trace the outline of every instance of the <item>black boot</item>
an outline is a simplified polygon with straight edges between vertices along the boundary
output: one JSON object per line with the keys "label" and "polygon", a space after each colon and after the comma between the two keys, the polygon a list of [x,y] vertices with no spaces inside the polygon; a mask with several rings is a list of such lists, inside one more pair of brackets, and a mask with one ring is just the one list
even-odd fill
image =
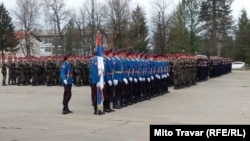
{"label": "black boot", "polygon": [[97,112],[97,103],[96,102],[92,102],[92,104],[94,108],[94,113],[96,116]]}
{"label": "black boot", "polygon": [[67,109],[66,109],[68,113],[73,113],[73,111],[69,110],[68,106]]}
{"label": "black boot", "polygon": [[102,115],[106,113],[104,112],[103,112],[99,110],[98,110],[97,114],[100,115]]}
{"label": "black boot", "polygon": [[64,107],[62,113],[63,114],[69,114],[69,113],[66,107]]}

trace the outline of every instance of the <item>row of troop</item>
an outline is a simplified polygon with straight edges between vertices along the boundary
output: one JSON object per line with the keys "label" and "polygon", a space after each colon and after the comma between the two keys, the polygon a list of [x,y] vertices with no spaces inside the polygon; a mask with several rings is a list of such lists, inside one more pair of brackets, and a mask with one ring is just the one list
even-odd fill
{"label": "row of troop", "polygon": [[[170,69],[170,66],[164,55],[159,55],[155,56],[150,54],[136,53],[119,50],[114,52],[112,49],[104,52],[104,84],[104,91],[103,89],[104,97],[104,112],[109,112],[114,110],[112,109],[119,109],[140,101],[144,100],[148,100],[153,97],[167,93],[168,93],[168,81]],[[91,58],[90,65],[90,78],[92,97],[92,101],[94,109],[94,114],[103,113],[98,111],[97,106],[97,94],[98,82],[100,81],[100,77],[98,74],[98,57],[96,56]]]}
{"label": "row of troop", "polygon": [[[15,85],[30,85],[34,86],[39,85],[44,85],[51,86],[62,85],[62,83],[60,79],[60,66],[62,62],[62,58],[57,58],[53,59],[49,58],[45,59],[33,58],[28,60],[10,61],[3,63],[2,70],[3,78],[2,85]],[[84,58],[80,58],[71,62],[71,63],[73,70],[73,78],[76,86],[90,85],[89,84],[89,80],[88,76],[89,72],[89,60],[83,59]],[[6,82],[6,78],[8,78],[7,83]]]}
{"label": "row of troop", "polygon": [[198,82],[206,80],[209,78],[217,77],[227,73],[231,72],[231,68],[232,60],[228,58],[216,57],[213,56],[209,58],[208,57],[203,55],[198,55],[200,56],[181,56],[170,58],[168,59],[171,67],[170,72],[170,79],[169,81],[170,85],[173,85],[175,89],[178,89],[196,84],[196,82]]}

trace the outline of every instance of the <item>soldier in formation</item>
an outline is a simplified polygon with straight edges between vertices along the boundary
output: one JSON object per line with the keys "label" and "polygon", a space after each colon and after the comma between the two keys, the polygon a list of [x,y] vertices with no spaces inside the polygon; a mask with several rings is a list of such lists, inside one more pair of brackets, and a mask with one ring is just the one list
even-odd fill
{"label": "soldier in formation", "polygon": [[174,89],[178,89],[191,86],[196,84],[196,82],[199,82],[207,80],[210,78],[217,77],[223,74],[227,74],[227,73],[231,72],[231,66],[232,60],[228,58],[217,57],[215,56],[208,57],[204,55],[198,55],[194,56],[186,54],[175,54],[168,58],[171,66],[170,73],[170,83],[173,83]]}
{"label": "soldier in formation", "polygon": [[115,111],[112,109],[120,109],[129,105],[145,100],[149,100],[154,97],[168,93],[168,80],[170,68],[169,63],[166,56],[161,54],[156,55],[126,51],[126,50],[110,50],[104,51],[105,57],[104,61],[105,67],[105,74],[104,76],[105,86],[103,91],[104,95],[104,111],[98,111],[96,99],[97,99],[97,84],[99,81],[97,66],[97,57],[94,55],[91,60],[90,67],[91,91],[93,107],[94,107],[94,114],[102,115],[104,112],[108,112]]}
{"label": "soldier in formation", "polygon": [[4,63],[3,62],[1,72],[3,77],[2,82],[2,86],[6,86],[6,82],[7,72],[7,65],[8,64]]}
{"label": "soldier in formation", "polygon": [[[10,59],[4,63],[3,69],[3,76],[6,76],[4,81],[8,82],[3,84],[13,85],[24,86],[30,85],[35,86],[41,85],[54,86],[62,86],[62,84],[60,78],[60,65],[62,62],[62,58],[59,56],[49,56],[47,57],[24,57],[14,58]],[[78,57],[80,56],[73,58],[72,59],[71,65],[74,70],[73,75],[75,76],[74,78],[74,82],[78,82],[74,85],[79,86],[84,86],[89,85],[89,59],[85,57],[82,56]],[[6,72],[5,74],[5,70],[6,68]],[[7,72],[8,69],[8,74]]]}

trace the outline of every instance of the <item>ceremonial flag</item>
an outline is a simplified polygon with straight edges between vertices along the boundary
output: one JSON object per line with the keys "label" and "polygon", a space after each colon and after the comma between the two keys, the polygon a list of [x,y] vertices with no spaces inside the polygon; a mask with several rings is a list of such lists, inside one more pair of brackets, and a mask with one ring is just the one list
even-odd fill
{"label": "ceremonial flag", "polygon": [[104,80],[104,64],[102,55],[102,51],[101,38],[99,34],[99,33],[98,31],[97,38],[97,64],[98,72],[99,80],[100,80],[98,85],[97,86],[97,99],[98,109],[102,111],[103,111],[103,96]]}

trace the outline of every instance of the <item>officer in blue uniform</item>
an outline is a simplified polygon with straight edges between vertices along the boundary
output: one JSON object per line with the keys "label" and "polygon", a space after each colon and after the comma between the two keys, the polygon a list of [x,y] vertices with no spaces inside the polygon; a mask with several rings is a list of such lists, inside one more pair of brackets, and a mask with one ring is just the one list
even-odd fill
{"label": "officer in blue uniform", "polygon": [[130,105],[134,103],[134,89],[138,89],[134,87],[134,79],[133,81],[134,75],[134,65],[133,61],[134,63],[133,58],[134,60],[133,56],[134,56],[133,52],[128,52],[126,55],[127,61],[128,73],[127,80],[128,78],[127,94],[128,92],[128,105]]}
{"label": "officer in blue uniform", "polygon": [[100,77],[98,76],[97,55],[96,57],[97,53],[98,52],[93,53],[93,57],[91,58],[90,65],[90,72],[89,76],[91,85],[91,93],[92,101],[94,109],[94,114],[98,115],[102,115],[106,113],[102,111],[97,109],[97,84],[100,80]]}
{"label": "officer in blue uniform", "polygon": [[105,64],[104,69],[105,67],[104,76],[105,85],[104,90],[105,90],[104,103],[104,111],[110,113],[108,112],[112,112],[116,111],[112,109],[110,105],[113,97],[113,85],[112,81],[113,71],[113,67],[112,60],[111,60],[113,56],[113,50],[111,49],[106,51],[105,51],[103,55],[104,55],[104,66]]}
{"label": "officer in blue uniform", "polygon": [[122,108],[120,104],[121,104],[122,87],[123,71],[123,64],[121,58],[119,57],[119,53],[123,52],[121,50],[117,50],[114,57],[112,59],[114,72],[113,79],[114,92],[113,107],[114,109],[118,109]]}
{"label": "officer in blue uniform", "polygon": [[73,82],[72,71],[71,64],[70,66],[69,60],[68,58],[70,57],[70,53],[66,53],[63,57],[64,59],[63,63],[61,65],[60,72],[60,76],[63,83],[64,88],[63,105],[63,109],[62,114],[66,114],[73,113],[73,111],[69,110],[68,104],[70,100],[72,95],[71,90]]}

